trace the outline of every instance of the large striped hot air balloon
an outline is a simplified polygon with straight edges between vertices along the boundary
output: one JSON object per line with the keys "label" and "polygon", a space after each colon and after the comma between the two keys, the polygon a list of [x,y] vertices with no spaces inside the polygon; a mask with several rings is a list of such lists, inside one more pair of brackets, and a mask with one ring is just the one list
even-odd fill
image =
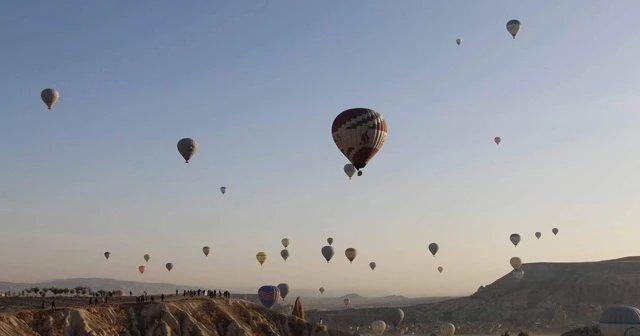
{"label": "large striped hot air balloon", "polygon": [[265,307],[270,308],[275,304],[280,297],[280,291],[278,287],[270,285],[266,285],[259,288],[258,293],[259,299]]}
{"label": "large striped hot air balloon", "polygon": [[353,108],[344,111],[335,118],[332,125],[332,133],[333,139],[336,145],[343,154],[358,171],[358,176],[362,175],[361,171],[376,154],[381,148],[387,137],[387,125],[385,120],[381,114],[371,109],[363,108]]}

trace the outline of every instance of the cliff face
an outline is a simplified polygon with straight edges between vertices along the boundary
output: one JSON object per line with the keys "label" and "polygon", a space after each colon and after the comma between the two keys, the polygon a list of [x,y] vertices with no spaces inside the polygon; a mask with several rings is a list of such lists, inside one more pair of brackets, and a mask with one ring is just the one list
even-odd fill
{"label": "cliff face", "polygon": [[314,323],[308,323],[293,316],[284,315],[246,301],[234,300],[187,299],[163,303],[149,303],[119,304],[77,309],[68,309],[33,311],[26,311],[15,313],[7,313],[0,315],[0,336],[38,336],[42,335],[89,336],[111,336],[115,335],[130,336],[243,336],[266,335],[319,336],[346,336],[351,334],[328,329],[324,326]]}

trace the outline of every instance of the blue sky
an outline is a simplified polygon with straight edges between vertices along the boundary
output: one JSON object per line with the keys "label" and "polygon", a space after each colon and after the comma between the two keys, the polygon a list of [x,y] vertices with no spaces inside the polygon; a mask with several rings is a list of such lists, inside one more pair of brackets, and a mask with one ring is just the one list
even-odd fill
{"label": "blue sky", "polygon": [[[0,264],[3,281],[27,281],[82,276],[223,286],[256,286],[288,282],[292,288],[324,287],[328,290],[377,290],[409,295],[468,293],[508,272],[510,257],[519,256],[525,262],[598,260],[636,254],[639,195],[638,121],[639,79],[636,14],[640,8],[637,1],[546,1],[530,3],[507,1],[289,1],[243,0],[231,1],[84,2],[72,0],[48,7],[25,1],[0,4],[1,55],[0,140],[5,151],[0,163]],[[332,142],[330,127],[335,115],[350,107],[370,107],[384,114],[389,128],[388,141],[359,178],[349,181],[341,170],[346,160]],[[186,136],[198,140],[200,149],[188,166],[177,153],[176,142]],[[47,86],[60,91],[59,104],[47,111],[38,94]],[[329,266],[321,258],[320,249],[331,235],[338,254]],[[291,238],[291,256],[286,264],[279,257],[281,237]],[[516,17],[523,25],[515,41],[506,31],[505,23]],[[357,248],[360,254],[351,266],[342,253],[348,246]],[[146,274],[136,273],[145,252],[152,255]],[[507,239],[515,231],[524,237],[516,250]],[[254,257],[259,250],[270,254],[262,269]],[[434,259],[426,246],[435,240],[442,249]],[[213,248],[206,261],[199,250],[206,244]],[[175,263],[171,274],[163,268],[166,262]],[[367,268],[370,260],[378,263],[375,273]],[[492,142],[495,135],[504,139],[498,147]],[[101,255],[107,250],[113,254],[108,262]],[[218,190],[223,184],[229,188],[223,197]],[[551,236],[553,226],[560,229],[559,236]],[[532,234],[543,231],[538,242]]]}

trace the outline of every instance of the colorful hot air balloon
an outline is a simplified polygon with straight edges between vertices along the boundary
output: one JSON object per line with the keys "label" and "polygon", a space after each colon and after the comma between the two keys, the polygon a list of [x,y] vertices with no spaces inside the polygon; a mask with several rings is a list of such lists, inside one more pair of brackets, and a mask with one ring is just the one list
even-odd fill
{"label": "colorful hot air balloon", "polygon": [[122,290],[117,290],[115,294],[117,295],[115,296],[120,296],[120,297],[125,295],[125,292]]}
{"label": "colorful hot air balloon", "polygon": [[139,272],[142,274],[145,272],[146,268],[146,266],[142,265],[138,267]]}
{"label": "colorful hot air balloon", "polygon": [[350,299],[349,298],[345,298],[343,301],[344,305],[348,307],[350,303]]}
{"label": "colorful hot air balloon", "polygon": [[285,248],[286,249],[289,245],[290,242],[288,238],[283,238],[281,241],[281,243]]}
{"label": "colorful hot air balloon", "polygon": [[556,234],[560,231],[556,228],[553,228],[552,231],[553,234],[556,235],[558,235]]}
{"label": "colorful hot air balloon", "polygon": [[186,163],[189,163],[189,161],[195,154],[198,148],[198,144],[197,143],[194,139],[188,138],[182,138],[177,144],[177,148],[181,156],[184,158]]}
{"label": "colorful hot air balloon", "polygon": [[517,269],[512,272],[515,278],[517,279],[521,279],[524,275],[524,271],[521,269]]}
{"label": "colorful hot air balloon", "polygon": [[51,88],[47,88],[41,91],[41,98],[47,107],[50,109],[55,105],[59,98],[59,94],[57,90]]}
{"label": "colorful hot air balloon", "polygon": [[320,287],[319,290],[322,295],[325,291],[324,287]]}
{"label": "colorful hot air balloon", "polygon": [[334,241],[333,238],[329,237],[328,239],[327,237],[327,243],[330,245],[332,245],[333,241]]}
{"label": "colorful hot air balloon", "polygon": [[282,283],[277,286],[280,292],[280,295],[284,301],[289,292],[289,285],[285,283]]}
{"label": "colorful hot air balloon", "polygon": [[165,266],[168,271],[171,271],[173,267],[173,264],[171,263],[166,263],[166,265]]}
{"label": "colorful hot air balloon", "polygon": [[370,263],[369,265],[372,271],[375,270],[376,266],[376,263],[374,262],[370,262]]}
{"label": "colorful hot air balloon", "polygon": [[499,145],[501,141],[501,137],[496,137],[495,136],[494,141],[497,145]]}
{"label": "colorful hot air balloon", "polygon": [[226,193],[227,187],[223,186],[220,188],[221,193],[224,195]]}
{"label": "colorful hot air balloon", "polygon": [[210,251],[210,247],[208,246],[204,246],[202,249],[203,254],[204,252],[205,257],[207,257],[209,255]]}
{"label": "colorful hot air balloon", "polygon": [[326,260],[328,264],[329,262],[334,255],[335,253],[334,247],[328,245],[323,247],[322,246],[321,253]]}
{"label": "colorful hot air balloon", "polygon": [[350,262],[351,264],[356,257],[357,255],[357,250],[354,248],[347,248],[345,251],[345,255]]}
{"label": "colorful hot air balloon", "polygon": [[440,335],[443,336],[453,336],[455,333],[455,329],[456,329],[454,325],[450,323],[445,323],[440,326]]}
{"label": "colorful hot air balloon", "polygon": [[256,254],[256,258],[260,264],[262,266],[267,259],[267,254],[264,252],[259,252]]}
{"label": "colorful hot air balloon", "polygon": [[145,254],[143,257],[146,262],[148,262],[150,260],[150,256],[149,254]]}
{"label": "colorful hot air balloon", "polygon": [[515,248],[521,240],[521,236],[519,234],[515,233],[510,235],[510,241],[514,244]]}
{"label": "colorful hot air balloon", "polygon": [[382,335],[386,329],[386,327],[387,327],[385,322],[380,320],[377,320],[372,322],[371,327],[374,333],[378,335]]}
{"label": "colorful hot air balloon", "polygon": [[280,291],[278,287],[270,285],[266,285],[259,288],[258,293],[259,299],[265,307],[270,308],[276,303],[280,296]]}
{"label": "colorful hot air balloon", "polygon": [[460,45],[461,44],[461,40],[462,39],[458,38],[456,40],[457,45]]}
{"label": "colorful hot air balloon", "polygon": [[439,272],[440,273],[444,272],[443,271],[443,267],[439,266],[437,269]]}
{"label": "colorful hot air balloon", "polygon": [[108,252],[104,252],[104,255],[106,259],[110,259],[109,258],[111,254],[111,253],[107,251]]}
{"label": "colorful hot air balloon", "polygon": [[373,110],[365,108],[353,108],[344,111],[335,118],[332,125],[332,135],[335,143],[339,149],[358,171],[358,176],[362,175],[361,168],[362,170],[381,148],[387,137],[387,126],[386,122],[381,114]]}
{"label": "colorful hot air balloon", "polygon": [[346,164],[344,167],[344,171],[351,181],[353,175],[357,172],[357,170],[354,165],[350,164]]}
{"label": "colorful hot air balloon", "polygon": [[284,259],[285,262],[288,258],[289,256],[289,251],[286,249],[282,249],[280,255],[281,253],[281,257]]}
{"label": "colorful hot air balloon", "polygon": [[437,243],[430,243],[428,247],[429,250],[432,254],[435,258],[435,256],[439,249],[439,247]]}
{"label": "colorful hot air balloon", "polygon": [[535,235],[538,240],[541,236],[541,232],[536,232]]}
{"label": "colorful hot air balloon", "polygon": [[506,28],[509,33],[513,36],[513,39],[515,39],[517,34],[519,31],[521,27],[521,23],[519,20],[513,19],[509,21],[508,21],[506,25]]}
{"label": "colorful hot air balloon", "polygon": [[510,260],[510,264],[513,268],[515,270],[520,269],[520,268],[522,264],[522,260],[518,257],[512,257]]}

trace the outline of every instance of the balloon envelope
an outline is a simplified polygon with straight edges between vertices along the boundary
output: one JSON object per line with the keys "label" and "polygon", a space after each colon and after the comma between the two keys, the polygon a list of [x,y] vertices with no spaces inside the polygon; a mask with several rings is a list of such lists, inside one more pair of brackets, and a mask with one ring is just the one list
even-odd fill
{"label": "balloon envelope", "polygon": [[288,238],[284,238],[281,240],[281,244],[286,248],[288,247],[290,242]]}
{"label": "balloon envelope", "polygon": [[261,265],[263,265],[267,258],[267,254],[263,252],[259,252],[256,254],[256,258],[260,264]]}
{"label": "balloon envelope", "polygon": [[432,243],[430,244],[429,244],[428,248],[432,255],[435,257],[435,256],[439,249],[439,247],[437,243]]}
{"label": "balloon envelope", "polygon": [[109,259],[109,258],[111,254],[111,253],[107,251],[107,252],[104,253],[105,258],[108,259]]}
{"label": "balloon envelope", "polygon": [[458,38],[456,40],[457,45],[460,45],[461,44],[461,40],[462,39]]}
{"label": "balloon envelope", "polygon": [[443,267],[439,266],[441,267],[438,267],[439,274],[440,273],[444,272],[443,271]]}
{"label": "balloon envelope", "polygon": [[375,270],[376,267],[376,263],[374,262],[370,262],[370,263],[369,265],[372,270]]}
{"label": "balloon envelope", "polygon": [[352,176],[357,172],[357,170],[354,165],[350,164],[346,164],[344,167],[344,171],[351,181]]}
{"label": "balloon envelope", "polygon": [[173,267],[173,264],[171,263],[166,263],[166,265],[165,266],[168,271],[171,271]]}
{"label": "balloon envelope", "polygon": [[328,239],[327,237],[327,243],[330,245],[332,245],[333,241],[334,241],[333,238],[329,237]]}
{"label": "balloon envelope", "polygon": [[319,290],[322,295],[325,291],[324,287],[320,287]]}
{"label": "balloon envelope", "polygon": [[281,250],[281,254],[280,252],[282,258],[286,261],[288,259],[289,255],[289,251],[286,249]]}
{"label": "balloon envelope", "polygon": [[515,233],[510,236],[510,240],[517,248],[518,243],[521,241],[521,236],[518,234]]}
{"label": "balloon envelope", "polygon": [[386,329],[386,324],[385,322],[380,320],[377,320],[372,322],[371,327],[374,333],[378,335],[382,335]]}
{"label": "balloon envelope", "polygon": [[519,20],[513,19],[509,21],[508,21],[506,25],[506,29],[513,37],[514,40],[521,27],[521,23]]}
{"label": "balloon envelope", "polygon": [[536,232],[535,235],[538,240],[541,236],[541,232]]}
{"label": "balloon envelope", "polygon": [[524,271],[521,269],[517,269],[512,272],[515,278],[517,279],[521,279],[524,275]]}
{"label": "balloon envelope", "polygon": [[515,270],[520,269],[520,268],[522,264],[522,260],[518,257],[512,257],[510,260],[510,264],[513,268]]}
{"label": "balloon envelope", "polygon": [[560,231],[556,228],[553,228],[552,231],[553,234],[556,235],[558,235],[556,234]]}
{"label": "balloon envelope", "polygon": [[455,333],[455,329],[456,329],[454,325],[450,323],[445,323],[440,326],[440,335],[443,336],[453,336]]}
{"label": "balloon envelope", "polygon": [[350,299],[346,298],[343,300],[344,305],[347,306],[350,304]]}
{"label": "balloon envelope", "polygon": [[494,141],[497,145],[499,145],[501,141],[501,137],[496,137],[495,136]]}
{"label": "balloon envelope", "polygon": [[138,267],[138,269],[141,274],[145,272],[146,268],[146,266],[142,265]]}
{"label": "balloon envelope", "polygon": [[51,88],[47,88],[41,91],[41,98],[47,107],[50,109],[55,105],[59,98],[59,94],[57,90]]}
{"label": "balloon envelope", "polygon": [[184,138],[180,140],[179,140],[177,144],[177,148],[180,154],[185,160],[186,163],[188,163],[190,159],[194,156],[198,148],[198,144],[197,143],[194,139],[188,138]]}
{"label": "balloon envelope", "polygon": [[208,256],[210,252],[210,248],[209,246],[205,246],[202,248],[202,252],[203,252],[205,256]]}
{"label": "balloon envelope", "polygon": [[322,247],[321,252],[324,258],[325,258],[328,264],[330,260],[331,260],[335,253],[334,247],[326,245],[328,246],[326,246]]}
{"label": "balloon envelope", "polygon": [[385,320],[395,327],[397,327],[403,320],[405,316],[404,311],[401,309],[397,308],[393,308],[386,314],[385,315]]}
{"label": "balloon envelope", "polygon": [[351,263],[356,258],[357,254],[357,250],[354,248],[347,248],[345,251],[345,255],[350,262]]}
{"label": "balloon envelope", "polygon": [[227,188],[223,186],[223,187],[220,188],[221,193],[224,195],[226,192]]}
{"label": "balloon envelope", "polygon": [[387,137],[387,126],[386,122],[381,114],[371,109],[363,108],[353,108],[341,112],[334,120],[332,126],[332,135],[335,143],[338,148],[343,154],[354,166],[358,170],[363,169],[381,148]]}
{"label": "balloon envelope", "polygon": [[259,298],[261,302],[265,307],[270,308],[276,303],[280,296],[280,292],[278,286],[267,285],[259,288],[258,292]]}
{"label": "balloon envelope", "polygon": [[124,296],[125,294],[126,293],[122,290],[117,290],[115,294],[118,296]]}
{"label": "balloon envelope", "polygon": [[289,285],[285,283],[282,283],[277,286],[280,292],[280,295],[284,301],[289,292]]}
{"label": "balloon envelope", "polygon": [[150,260],[150,256],[149,254],[145,254],[143,257],[146,262],[148,262]]}

